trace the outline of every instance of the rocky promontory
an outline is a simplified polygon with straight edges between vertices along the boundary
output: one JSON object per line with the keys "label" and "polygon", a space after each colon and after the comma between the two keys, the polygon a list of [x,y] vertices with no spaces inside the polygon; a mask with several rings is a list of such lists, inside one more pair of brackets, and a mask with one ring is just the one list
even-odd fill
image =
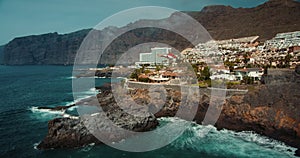
{"label": "rocky promontory", "polygon": [[44,139],[37,147],[39,149],[46,149],[67,148],[73,148],[85,146],[93,143],[95,144],[99,144],[103,143],[101,142],[93,135],[89,132],[83,123],[80,119],[62,118],[57,118],[48,122],[48,133],[46,137]]}
{"label": "rocky promontory", "polygon": [[[123,129],[124,129],[136,132],[142,132],[151,130],[155,128],[158,124],[158,122],[154,115],[149,115],[142,117],[134,116],[125,112],[119,107],[116,104],[112,99],[112,94],[108,91],[99,94],[99,103],[97,98],[91,98],[87,99],[91,106],[101,106],[102,112],[95,112],[92,114],[84,114],[79,117],[63,118],[57,118],[48,122],[48,133],[44,140],[36,147],[39,149],[69,148],[75,148],[89,145],[90,144],[101,144],[102,142],[94,136],[98,133],[102,133],[105,129],[105,137],[109,138],[114,141],[119,141],[128,136],[122,132],[116,131],[112,129],[112,125],[107,121],[103,121],[103,118],[109,118],[113,124]],[[95,105],[95,101],[98,103]]]}

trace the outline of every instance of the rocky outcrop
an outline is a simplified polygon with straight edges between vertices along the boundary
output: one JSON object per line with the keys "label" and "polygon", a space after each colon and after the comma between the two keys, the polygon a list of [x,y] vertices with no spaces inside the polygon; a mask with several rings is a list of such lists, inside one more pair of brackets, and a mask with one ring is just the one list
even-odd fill
{"label": "rocky outcrop", "polygon": [[[300,23],[298,19],[300,16],[300,3],[292,0],[273,0],[265,3],[254,8],[233,8],[229,6],[211,6],[205,7],[202,11],[192,12],[186,12],[202,24],[208,31],[213,38],[218,40],[243,37],[248,36],[259,35],[262,41],[274,37],[276,33],[283,32],[298,31],[300,27]],[[4,54],[4,64],[11,65],[46,64],[53,64],[66,65],[73,64],[76,53],[82,41],[90,30],[83,30],[78,32],[62,35],[54,33],[16,38],[5,45]],[[180,36],[166,30],[151,28],[142,28],[127,32],[116,39],[106,51],[100,62],[102,64],[115,64],[123,52],[125,52],[130,48],[139,44],[149,42],[158,42],[167,44],[175,48],[180,51],[192,45]],[[124,28],[109,27],[102,31],[113,35]],[[177,21],[175,12],[167,21]],[[187,30],[185,34],[193,33],[193,28],[184,28]],[[129,25],[131,26],[146,22],[142,20]],[[151,48],[146,48],[138,52],[148,52]]]}
{"label": "rocky outcrop", "polygon": [[75,148],[85,146],[93,143],[97,144],[101,144],[101,142],[93,135],[89,132],[83,123],[80,119],[62,118],[57,118],[48,122],[48,133],[46,137],[44,139],[37,147],[39,149],[45,149],[66,148]]}
{"label": "rocky outcrop", "polygon": [[111,120],[113,124],[123,129],[136,132],[141,132],[148,131],[154,129],[158,125],[158,121],[156,119],[153,115],[149,115],[144,117],[134,116],[124,112],[121,108],[117,106],[110,91],[104,91],[98,95],[99,99],[91,98],[88,100],[91,106],[97,101],[97,105],[93,105],[95,106],[100,105],[104,112],[95,113],[91,114],[84,114],[79,118],[59,118],[49,121],[48,126],[48,133],[44,140],[36,147],[39,149],[67,148],[73,148],[85,146],[91,144],[101,144],[101,141],[94,136],[100,133],[106,138],[110,138],[111,141],[119,141],[126,137],[131,136],[121,131],[115,131],[109,121],[103,121],[103,118],[107,118]]}
{"label": "rocky outcrop", "polygon": [[81,74],[76,75],[77,78],[86,77],[96,77],[94,76],[102,78],[108,78],[112,77],[113,70],[111,69],[105,69],[101,70],[87,70],[83,72],[79,73]]}
{"label": "rocky outcrop", "polygon": [[295,69],[269,69],[267,75],[263,75],[262,78],[261,82],[264,84],[269,85],[287,84],[292,83],[290,84],[298,83],[300,82],[299,79],[298,71],[299,67],[294,70]]}
{"label": "rocky outcrop", "polygon": [[112,75],[112,70],[110,71],[96,71],[95,76],[99,77],[103,77],[110,78]]}
{"label": "rocky outcrop", "polygon": [[[252,87],[246,95],[236,95],[227,100],[224,106],[223,105],[223,110],[216,125],[217,128],[220,129],[224,128],[233,130],[238,131],[254,131],[258,133],[275,139],[284,142],[289,145],[295,147],[300,148],[300,119],[298,113],[300,109],[299,102],[300,91],[299,90],[299,84],[284,84],[282,85],[265,85]],[[195,119],[200,120],[196,122],[200,122],[201,118],[197,118]]]}
{"label": "rocky outcrop", "polygon": [[73,105],[63,106],[49,107],[39,107],[36,109],[45,109],[53,111],[63,111],[69,108],[76,106],[75,104],[71,104]]}
{"label": "rocky outcrop", "polygon": [[[101,116],[101,114],[96,114],[94,115],[84,116],[78,119],[74,118],[57,118],[48,122],[48,133],[44,140],[36,147],[39,149],[46,149],[69,148],[74,148],[86,146],[92,144],[102,144],[102,142],[94,136],[98,133],[104,134],[101,130],[111,130],[111,125],[102,121],[105,116]],[[138,132],[148,131],[156,127],[158,123],[155,117],[149,116],[150,117],[140,118],[134,117],[130,115],[114,111],[113,113],[111,112],[107,113],[107,117],[111,119],[115,125],[128,130]],[[121,132],[117,132],[112,130],[113,131],[105,131],[105,138],[110,138],[111,141],[119,141],[128,136]]]}

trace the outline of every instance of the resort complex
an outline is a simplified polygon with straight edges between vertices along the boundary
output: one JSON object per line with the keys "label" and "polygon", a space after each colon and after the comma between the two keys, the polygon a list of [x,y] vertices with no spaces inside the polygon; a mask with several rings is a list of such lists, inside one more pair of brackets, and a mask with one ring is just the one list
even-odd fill
{"label": "resort complex", "polygon": [[[129,77],[134,81],[150,83],[179,84],[182,77],[180,76],[192,76],[192,74],[187,74],[189,70],[181,69],[179,65],[186,63],[190,64],[193,71],[194,72],[199,83],[208,83],[208,81],[221,79],[229,82],[250,83],[259,83],[265,73],[266,74],[268,69],[277,68],[295,68],[296,64],[300,64],[300,31],[295,32],[279,33],[272,39],[262,42],[259,41],[259,36],[243,37],[243,38],[214,41],[209,41],[205,43],[201,43],[193,48],[188,48],[184,50],[179,54],[175,54],[173,48],[163,47],[159,47],[151,48],[151,53],[140,53],[139,61],[135,63],[135,72]],[[197,81],[192,81],[194,85]]]}

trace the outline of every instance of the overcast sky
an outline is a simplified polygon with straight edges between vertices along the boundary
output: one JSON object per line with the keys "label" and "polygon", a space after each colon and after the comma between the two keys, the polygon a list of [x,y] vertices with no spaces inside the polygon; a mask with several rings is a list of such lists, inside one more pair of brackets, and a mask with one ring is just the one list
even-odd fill
{"label": "overcast sky", "polygon": [[87,28],[92,28],[104,19],[120,11],[134,7],[147,6],[157,6],[166,7],[178,10],[191,11],[198,11],[207,5],[214,5],[219,4],[226,5],[230,5],[234,7],[253,7],[265,2],[267,0],[0,0],[0,26],[1,30],[0,35],[0,45],[5,44],[14,38],[27,35],[47,33],[50,32],[67,33]]}

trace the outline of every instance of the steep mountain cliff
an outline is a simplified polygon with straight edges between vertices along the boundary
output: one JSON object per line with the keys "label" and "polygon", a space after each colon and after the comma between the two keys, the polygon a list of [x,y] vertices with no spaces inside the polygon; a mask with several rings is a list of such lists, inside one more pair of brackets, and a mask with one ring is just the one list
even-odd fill
{"label": "steep mountain cliff", "polygon": [[[300,17],[300,3],[292,0],[271,0],[254,8],[235,8],[228,6],[217,5],[204,7],[201,11],[193,12],[185,12],[200,22],[208,31],[215,40],[242,37],[246,36],[259,35],[261,41],[274,37],[276,33],[300,30],[300,22],[298,18]],[[79,47],[82,41],[89,31],[89,29],[63,35],[53,33],[16,38],[7,44],[4,49],[4,60],[3,64],[11,65],[42,64],[55,64],[66,65],[73,64],[74,58]],[[181,50],[192,45],[178,35],[166,30],[151,28],[153,29],[139,29],[128,32],[116,39],[106,51],[106,53],[101,59],[101,64],[113,64],[120,56],[123,52],[136,45],[145,42],[159,42],[171,45],[180,51]],[[107,28],[113,34],[129,26],[121,28]],[[142,20],[129,25],[135,25],[144,20]],[[177,15],[173,14],[169,19],[170,20]]]}
{"label": "steep mountain cliff", "polygon": [[11,65],[21,65],[50,64],[56,64],[67,65],[72,64],[77,51],[82,41],[88,32],[90,30],[82,30],[73,33],[62,35],[55,33],[51,33],[40,35],[34,35],[25,37],[15,38],[5,46],[4,51],[4,64]]}

